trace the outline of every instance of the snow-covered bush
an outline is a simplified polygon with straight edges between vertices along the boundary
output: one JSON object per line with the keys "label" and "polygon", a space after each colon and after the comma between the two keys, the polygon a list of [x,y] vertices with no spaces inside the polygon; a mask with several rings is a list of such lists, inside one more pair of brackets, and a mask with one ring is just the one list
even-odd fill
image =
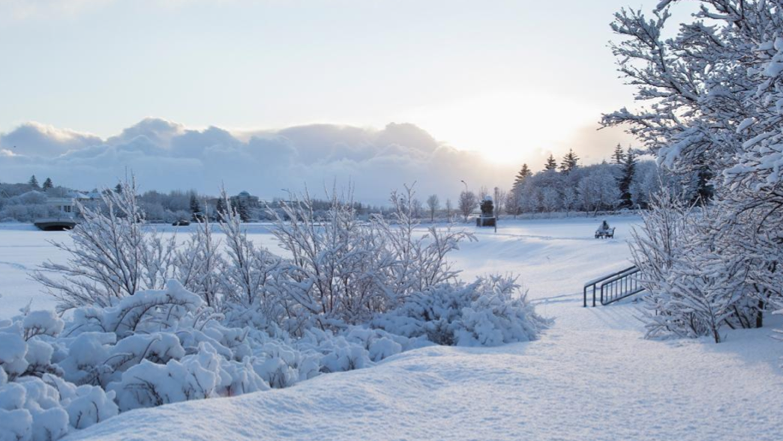
{"label": "snow-covered bush", "polygon": [[455,282],[458,272],[452,269],[445,256],[464,240],[475,240],[472,235],[460,230],[429,228],[425,234],[418,234],[415,230],[418,224],[413,215],[415,194],[412,188],[407,188],[403,196],[393,191],[390,200],[394,208],[390,220],[375,215],[367,222],[357,221],[350,196],[343,199],[337,197],[335,190],[331,195],[332,204],[324,221],[316,221],[312,200],[306,193],[303,200],[283,205],[284,215],[277,215],[274,233],[282,248],[291,253],[284,276],[277,281],[289,323],[297,323],[298,329],[286,328],[296,333],[301,333],[301,329],[316,326],[322,329],[337,328],[368,322],[374,315],[396,307],[410,294],[433,286]]}
{"label": "snow-covered bush", "polygon": [[[93,207],[77,203],[78,211],[84,218],[72,231],[73,244],[54,242],[55,246],[70,255],[66,264],[43,262],[43,271],[36,271],[33,277],[47,288],[49,292],[59,300],[58,309],[63,311],[86,305],[104,307],[113,305],[119,300],[143,290],[160,289],[171,276],[174,239],[165,240],[153,231],[144,230],[144,214],[137,200],[135,180],[121,184],[120,191],[105,191],[101,193],[103,207]],[[50,277],[49,272],[59,273],[62,277]]]}
{"label": "snow-covered bush", "polygon": [[[275,235],[290,257],[276,256],[252,242],[228,199],[219,225],[226,239],[215,241],[209,223],[197,224],[190,238],[180,247],[143,227],[144,219],[132,182],[123,184],[122,191],[104,193],[104,208],[84,208],[85,219],[74,231],[74,246],[59,245],[72,256],[68,264],[45,264],[45,269],[60,273],[61,279],[40,273],[35,276],[61,300],[60,310],[70,310],[67,323],[52,312],[28,311],[13,321],[0,323],[0,370],[11,394],[24,384],[37,387],[30,401],[60,417],[40,417],[36,406],[18,400],[8,405],[7,413],[27,409],[25,424],[8,426],[21,433],[52,433],[53,438],[131,409],[287,387],[322,374],[369,367],[400,352],[432,344],[491,345],[534,339],[546,324],[527,303],[511,278],[490,277],[469,285],[459,282],[446,257],[463,240],[475,240],[468,232],[433,228],[416,230],[414,194],[410,187],[404,195],[391,194],[395,211],[389,220],[378,216],[359,222],[354,213],[355,204],[333,197],[329,209],[317,215],[311,199],[285,205],[276,218]],[[54,397],[44,407],[39,396]]]}
{"label": "snow-covered bush", "polygon": [[436,344],[468,346],[495,346],[507,343],[535,340],[541,331],[548,326],[548,321],[538,316],[519,289],[513,278],[496,276],[486,277],[469,284],[438,285],[429,290],[409,296],[399,308],[378,316],[373,320],[372,325],[392,333],[409,337],[425,337]]}
{"label": "snow-covered bush", "polygon": [[170,403],[222,396],[229,396],[269,389],[268,384],[255,373],[249,363],[243,363],[224,359],[210,344],[200,343],[197,353],[183,357],[179,360],[170,360],[165,364],[154,363],[146,360],[123,372],[120,380],[109,384],[108,389],[116,393],[119,409],[123,411],[143,407],[152,407]]}
{"label": "snow-covered bush", "polygon": [[73,429],[81,429],[116,415],[118,411],[113,392],[105,392],[102,388],[88,385],[77,386],[60,377],[65,370],[52,361],[55,348],[52,342],[63,328],[63,322],[50,311],[33,311],[16,320],[0,322],[0,439],[43,441],[59,439]]}
{"label": "snow-covered bush", "polygon": [[770,292],[763,289],[760,276],[764,266],[759,256],[748,252],[753,246],[751,241],[746,241],[748,232],[757,225],[751,218],[741,223],[720,205],[702,207],[697,210],[685,204],[668,192],[655,197],[649,212],[644,215],[642,228],[633,232],[632,253],[636,264],[640,269],[640,280],[647,290],[643,317],[650,337],[673,335],[683,337],[711,336],[717,343],[721,341],[720,329],[725,326],[733,328],[747,328],[759,326],[768,298],[761,298]]}

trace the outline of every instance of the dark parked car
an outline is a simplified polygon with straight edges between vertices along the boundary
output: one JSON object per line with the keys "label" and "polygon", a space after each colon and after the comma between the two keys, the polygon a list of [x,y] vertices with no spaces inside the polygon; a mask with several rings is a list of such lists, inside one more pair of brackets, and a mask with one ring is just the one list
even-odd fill
{"label": "dark parked car", "polygon": [[186,226],[190,225],[190,221],[184,219],[180,219],[172,223],[173,226]]}

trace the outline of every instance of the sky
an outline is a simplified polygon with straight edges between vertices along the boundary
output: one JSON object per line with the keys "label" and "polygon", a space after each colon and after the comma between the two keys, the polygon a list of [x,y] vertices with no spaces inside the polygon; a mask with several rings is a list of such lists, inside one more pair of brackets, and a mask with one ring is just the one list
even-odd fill
{"label": "sky", "polygon": [[[631,144],[634,140],[617,129],[596,131],[601,113],[633,105],[632,90],[618,78],[610,48],[612,14],[624,6],[653,8],[658,0],[549,1],[375,0],[0,0],[0,181],[25,180],[32,173],[51,175],[65,185],[84,187],[111,185],[127,167],[149,179],[146,185],[162,189],[189,188],[210,192],[222,181],[230,191],[245,189],[266,198],[283,188],[323,185],[327,181],[354,181],[358,194],[374,194],[416,180],[420,192],[457,192],[462,184],[509,187],[522,161],[537,171],[550,151],[559,157],[572,147],[587,163],[608,158],[616,143]],[[216,152],[245,156],[246,161],[217,168]]]}

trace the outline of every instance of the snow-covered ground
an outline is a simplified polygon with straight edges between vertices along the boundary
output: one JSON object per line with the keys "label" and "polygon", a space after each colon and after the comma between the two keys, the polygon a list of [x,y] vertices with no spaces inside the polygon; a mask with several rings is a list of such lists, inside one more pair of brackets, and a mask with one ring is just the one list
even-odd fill
{"label": "snow-covered ground", "polygon": [[[592,235],[599,221],[592,218],[504,222],[496,234],[489,229],[475,230],[480,241],[466,244],[452,257],[467,279],[486,272],[519,273],[540,313],[555,319],[555,325],[538,341],[493,348],[430,347],[399,354],[372,368],[320,376],[287,389],[248,394],[240,397],[189,402],[129,412],[75,434],[67,439],[138,440],[162,439],[257,440],[261,439],[408,440],[429,439],[530,440],[780,440],[783,411],[778,402],[783,393],[783,373],[779,367],[783,344],[770,338],[771,328],[733,332],[719,346],[706,340],[645,341],[633,302],[598,308],[581,308],[581,287],[585,281],[629,265],[626,240],[635,217],[609,219],[617,228],[616,240],[595,240]],[[16,227],[1,226],[0,237],[0,318],[13,314],[32,297],[36,308],[52,305],[26,277],[27,271],[46,258],[61,259],[44,239],[67,237]],[[251,227],[253,238],[267,245],[273,243],[266,228]]]}

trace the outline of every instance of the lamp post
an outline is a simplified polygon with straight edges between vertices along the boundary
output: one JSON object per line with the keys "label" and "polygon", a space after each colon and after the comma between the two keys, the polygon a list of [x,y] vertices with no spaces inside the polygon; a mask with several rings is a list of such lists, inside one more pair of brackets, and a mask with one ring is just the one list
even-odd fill
{"label": "lamp post", "polygon": [[463,180],[460,181],[465,185],[465,191],[467,194],[468,190],[468,186],[467,183]]}

